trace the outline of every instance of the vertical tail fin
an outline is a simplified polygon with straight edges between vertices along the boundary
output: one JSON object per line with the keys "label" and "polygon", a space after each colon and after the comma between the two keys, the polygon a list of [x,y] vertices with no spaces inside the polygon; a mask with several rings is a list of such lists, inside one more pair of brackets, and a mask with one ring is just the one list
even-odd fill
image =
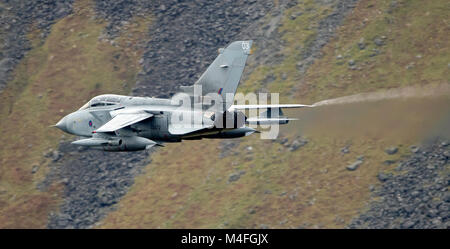
{"label": "vertical tail fin", "polygon": [[[202,95],[204,96],[209,93],[216,93],[222,96],[223,101],[226,102],[226,95],[230,93],[235,94],[243,72],[252,44],[252,40],[247,41],[237,41],[233,42],[225,48],[219,49],[219,54],[213,62],[194,85],[201,85],[202,89]],[[191,91],[192,86],[188,87],[181,88],[186,92]],[[229,108],[232,104],[232,100],[231,103],[225,103],[225,110]]]}

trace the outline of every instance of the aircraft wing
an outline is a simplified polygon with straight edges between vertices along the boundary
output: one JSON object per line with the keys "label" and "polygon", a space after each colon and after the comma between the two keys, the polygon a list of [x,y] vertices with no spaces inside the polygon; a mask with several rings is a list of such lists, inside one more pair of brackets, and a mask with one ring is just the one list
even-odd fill
{"label": "aircraft wing", "polygon": [[265,105],[232,105],[229,110],[230,111],[238,110],[261,109],[266,110],[261,113],[256,117],[251,117],[247,118],[246,123],[249,124],[265,125],[268,124],[286,124],[292,120],[299,120],[286,117],[283,113],[282,108],[296,108],[313,107],[312,105],[294,104],[267,104]]}
{"label": "aircraft wing", "polygon": [[232,105],[230,108],[230,110],[236,110],[255,109],[272,109],[291,108],[295,108],[312,107],[312,105],[294,104],[268,104],[264,105]]}
{"label": "aircraft wing", "polygon": [[151,117],[153,116],[153,114],[142,111],[143,112],[137,112],[117,113],[113,118],[98,129],[97,128],[96,132],[112,132],[141,121]]}

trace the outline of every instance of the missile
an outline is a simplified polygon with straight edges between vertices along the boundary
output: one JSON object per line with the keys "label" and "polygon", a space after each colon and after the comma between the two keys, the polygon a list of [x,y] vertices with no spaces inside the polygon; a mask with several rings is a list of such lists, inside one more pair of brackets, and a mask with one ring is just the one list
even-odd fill
{"label": "missile", "polygon": [[109,145],[114,146],[121,145],[122,141],[121,139],[116,139],[112,140],[100,138],[90,138],[86,139],[83,139],[72,142],[72,144],[76,145],[92,147],[90,146],[104,146]]}
{"label": "missile", "polygon": [[205,136],[207,138],[234,138],[247,136],[252,134],[256,132],[256,133],[260,133],[258,131],[250,127],[242,127],[235,129],[222,131],[216,134]]}
{"label": "missile", "polygon": [[105,150],[106,151],[132,151],[148,149],[158,144],[156,142],[146,138],[135,136],[131,136],[129,137],[119,137],[121,138],[113,137],[109,138],[111,139],[103,138],[98,138],[98,137],[83,139],[72,142],[75,145],[86,146]]}

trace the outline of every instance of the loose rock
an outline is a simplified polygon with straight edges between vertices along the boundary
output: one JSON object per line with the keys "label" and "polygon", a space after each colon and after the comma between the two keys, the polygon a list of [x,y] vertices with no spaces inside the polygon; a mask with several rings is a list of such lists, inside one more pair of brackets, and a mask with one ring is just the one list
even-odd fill
{"label": "loose rock", "polygon": [[297,138],[297,139],[293,141],[291,145],[289,147],[289,151],[294,151],[304,146],[308,143],[308,140],[301,138]]}
{"label": "loose rock", "polygon": [[234,182],[240,179],[241,175],[245,174],[247,172],[243,171],[239,171],[241,172],[234,173],[230,175],[228,181],[229,183]]}
{"label": "loose rock", "polygon": [[378,177],[379,180],[383,182],[389,179],[389,175],[383,173],[379,173],[377,177]]}
{"label": "loose rock", "polygon": [[347,170],[352,171],[356,170],[363,162],[364,161],[358,160],[357,161],[351,164],[346,167]]}
{"label": "loose rock", "polygon": [[390,155],[396,154],[398,152],[398,148],[393,146],[394,147],[390,147],[385,150],[386,153]]}

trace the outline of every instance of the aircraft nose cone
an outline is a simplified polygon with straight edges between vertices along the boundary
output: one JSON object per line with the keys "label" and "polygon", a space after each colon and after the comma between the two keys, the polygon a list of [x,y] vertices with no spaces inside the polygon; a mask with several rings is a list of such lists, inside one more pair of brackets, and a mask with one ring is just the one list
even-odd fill
{"label": "aircraft nose cone", "polygon": [[63,118],[54,126],[60,129],[65,132],[69,132],[67,130],[67,126],[66,117]]}

